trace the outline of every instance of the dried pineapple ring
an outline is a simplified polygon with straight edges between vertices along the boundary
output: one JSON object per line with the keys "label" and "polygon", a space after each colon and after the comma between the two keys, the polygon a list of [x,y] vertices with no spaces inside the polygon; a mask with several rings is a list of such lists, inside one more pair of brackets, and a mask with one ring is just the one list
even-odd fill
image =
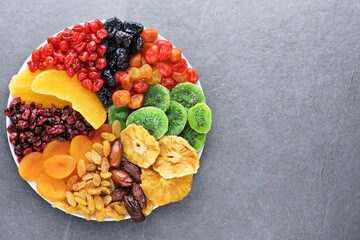
{"label": "dried pineapple ring", "polygon": [[178,201],[182,200],[186,196],[187,196],[191,189],[192,181],[193,180],[192,175],[188,175],[180,178],[166,179],[159,174],[155,171],[150,168],[145,170],[143,167],[141,178],[141,188],[143,189],[144,193],[148,199],[156,205],[161,206],[169,203]]}
{"label": "dried pineapple ring", "polygon": [[121,142],[124,150],[124,154],[128,161],[139,166],[143,168],[147,168],[153,164],[158,156],[160,152],[159,144],[156,140],[146,129],[141,126],[138,126],[134,124],[130,124],[126,129],[121,132]]}
{"label": "dried pineapple ring", "polygon": [[181,177],[192,174],[196,173],[199,166],[199,158],[195,150],[184,138],[175,136],[163,136],[159,141],[160,153],[157,159],[153,165],[153,169],[159,173],[163,178],[169,179],[177,177]]}

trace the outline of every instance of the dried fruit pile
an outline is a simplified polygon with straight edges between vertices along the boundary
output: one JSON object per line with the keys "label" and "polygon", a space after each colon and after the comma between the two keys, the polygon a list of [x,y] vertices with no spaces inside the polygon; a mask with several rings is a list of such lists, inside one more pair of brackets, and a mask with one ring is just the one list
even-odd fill
{"label": "dried fruit pile", "polygon": [[54,202],[53,207],[60,208],[70,214],[80,213],[88,220],[93,219],[100,221],[111,218],[119,222],[128,215],[136,222],[144,221],[155,206],[160,206],[183,199],[190,192],[193,178],[199,167],[199,159],[198,152],[203,148],[206,138],[206,133],[211,129],[212,116],[211,109],[207,106],[201,89],[195,85],[198,80],[198,74],[193,68],[189,68],[179,49],[174,47],[169,41],[159,38],[157,29],[145,28],[139,23],[121,20],[113,16],[103,23],[98,20],[69,28],[48,39],[44,45],[32,52],[32,60],[28,62],[28,68],[13,77],[9,86],[13,99],[4,112],[13,124],[8,125],[9,140],[14,146],[14,152],[18,156],[20,176],[27,181],[36,181],[37,192],[46,199]]}

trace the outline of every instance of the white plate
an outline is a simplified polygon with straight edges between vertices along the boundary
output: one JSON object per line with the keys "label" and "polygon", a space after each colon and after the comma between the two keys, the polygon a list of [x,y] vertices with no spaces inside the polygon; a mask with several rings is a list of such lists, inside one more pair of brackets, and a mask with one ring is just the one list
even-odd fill
{"label": "white plate", "polygon": [[[10,149],[14,161],[18,168],[19,164],[17,160],[17,157],[14,151],[14,145],[10,143],[9,138],[9,134],[7,131],[7,136]],[[53,204],[54,202],[48,200],[42,197],[38,192],[36,188],[36,182],[34,181],[28,181],[29,184],[37,194],[50,204]],[[31,60],[31,53],[30,55],[25,61],[21,67],[18,73],[28,68],[27,62]],[[6,129],[11,123],[10,118],[6,117]],[[76,213],[71,215],[78,217],[83,218],[85,219],[83,215]],[[9,106],[9,104],[13,99],[13,98],[9,93],[9,96],[7,106]],[[181,56],[187,61],[188,65],[188,67],[192,68],[191,64],[187,60],[184,55]],[[167,40],[159,34],[157,40]],[[195,85],[197,86],[203,91],[199,80]],[[204,147],[198,152],[199,158],[199,160],[202,154]],[[42,44],[37,47],[37,49],[43,46],[47,43],[46,39]],[[116,221],[109,217],[108,217],[104,220],[107,221]],[[125,219],[130,219],[130,218],[129,214],[128,216],[127,214]],[[96,220],[93,216],[91,220],[95,220],[96,222]],[[159,206],[154,206],[154,210],[155,209]],[[52,36],[56,36],[59,32],[55,34]],[[104,19],[100,21],[104,22]],[[68,28],[72,28],[74,26],[72,26]],[[85,23],[81,23],[82,25]],[[65,210],[59,209],[63,211]],[[34,48],[32,51],[35,50]]]}

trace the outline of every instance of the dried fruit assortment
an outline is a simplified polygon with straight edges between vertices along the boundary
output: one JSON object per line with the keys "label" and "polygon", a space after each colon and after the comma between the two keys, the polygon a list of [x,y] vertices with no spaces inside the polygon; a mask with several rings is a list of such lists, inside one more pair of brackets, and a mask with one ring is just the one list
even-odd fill
{"label": "dried fruit assortment", "polygon": [[28,68],[13,77],[9,86],[12,99],[4,112],[11,122],[7,128],[10,143],[14,145],[14,151],[18,158],[20,176],[27,181],[36,181],[36,189],[42,197],[53,202],[52,207],[62,209],[69,214],[79,214],[88,220],[104,221],[108,219],[120,221],[129,216],[136,222],[144,221],[155,207],[182,200],[190,192],[193,179],[193,174],[197,173],[200,164],[198,152],[203,148],[206,138],[206,133],[211,129],[212,115],[211,109],[206,105],[204,94],[200,88],[195,85],[198,81],[198,74],[183,57],[179,48],[175,48],[170,42],[161,38],[155,28],[144,28],[142,24],[113,17],[104,22],[97,20],[67,28],[55,36],[48,38],[46,43],[31,53],[31,60],[27,62]]}

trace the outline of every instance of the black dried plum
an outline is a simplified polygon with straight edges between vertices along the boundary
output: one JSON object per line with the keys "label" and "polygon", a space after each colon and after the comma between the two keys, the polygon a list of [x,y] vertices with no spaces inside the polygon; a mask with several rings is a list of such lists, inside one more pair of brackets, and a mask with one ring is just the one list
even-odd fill
{"label": "black dried plum", "polygon": [[109,69],[105,69],[101,74],[101,78],[105,81],[105,86],[111,88],[116,86],[116,83],[112,75],[110,70]]}
{"label": "black dried plum", "polygon": [[109,90],[104,87],[103,87],[96,93],[101,102],[103,106],[107,108],[111,106],[113,104],[112,101],[112,94]]}
{"label": "black dried plum", "polygon": [[144,28],[142,24],[136,22],[130,21],[124,21],[124,25],[123,27],[125,32],[129,33],[130,34],[135,36],[136,35],[140,35]]}
{"label": "black dried plum", "polygon": [[116,50],[117,62],[116,67],[121,70],[126,70],[129,66],[130,55],[129,55],[128,51],[124,48],[119,48]]}
{"label": "black dried plum", "polygon": [[111,26],[108,30],[107,29],[108,33],[107,37],[110,38],[114,38],[115,34],[117,30],[116,28],[112,27]]}
{"label": "black dried plum", "polygon": [[115,35],[115,41],[123,47],[128,48],[130,47],[133,37],[133,36],[125,32],[121,31],[117,31]]}
{"label": "black dried plum", "polygon": [[137,39],[134,39],[130,47],[130,51],[132,55],[133,54],[137,53],[141,50],[143,43],[143,39],[140,35]]}

